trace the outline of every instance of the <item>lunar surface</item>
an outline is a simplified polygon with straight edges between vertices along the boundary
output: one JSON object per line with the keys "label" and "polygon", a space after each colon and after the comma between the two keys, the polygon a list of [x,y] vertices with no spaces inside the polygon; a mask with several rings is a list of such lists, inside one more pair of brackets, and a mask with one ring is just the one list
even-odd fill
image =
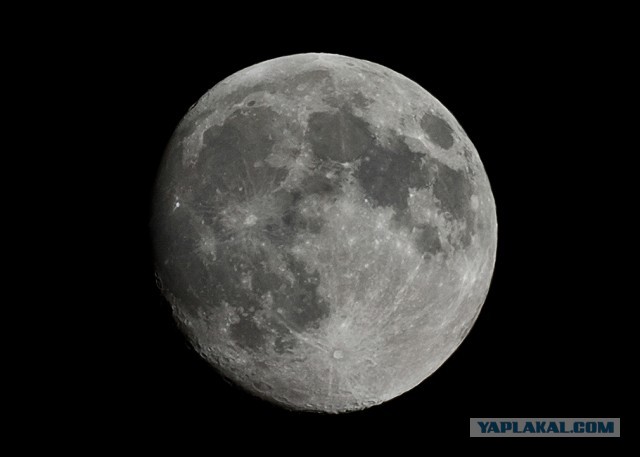
{"label": "lunar surface", "polygon": [[172,306],[177,321],[198,352],[224,376],[257,396],[291,409],[327,412],[354,411],[385,402],[413,388],[434,372],[459,346],[478,316],[489,287],[495,261],[497,225],[494,201],[487,176],[477,151],[455,118],[433,96],[409,79],[385,67],[362,60],[331,54],[302,54],[266,61],[238,72],[213,87],[188,111],[171,138],[161,165],[155,189],[152,228],[160,287]]}

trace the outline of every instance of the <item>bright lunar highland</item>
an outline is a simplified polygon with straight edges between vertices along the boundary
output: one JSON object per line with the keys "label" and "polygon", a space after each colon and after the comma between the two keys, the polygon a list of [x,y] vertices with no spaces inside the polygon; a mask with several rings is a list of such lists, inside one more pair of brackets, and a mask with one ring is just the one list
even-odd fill
{"label": "bright lunar highland", "polygon": [[257,396],[291,409],[328,412],[358,410],[390,400],[423,382],[457,349],[476,319],[488,292],[495,260],[497,237],[496,211],[489,181],[476,149],[451,113],[423,88],[398,73],[371,62],[332,54],[301,54],[267,61],[237,72],[212,88],[188,111],[171,138],[160,167],[155,188],[151,226],[160,285],[181,327],[198,352],[224,376]]}

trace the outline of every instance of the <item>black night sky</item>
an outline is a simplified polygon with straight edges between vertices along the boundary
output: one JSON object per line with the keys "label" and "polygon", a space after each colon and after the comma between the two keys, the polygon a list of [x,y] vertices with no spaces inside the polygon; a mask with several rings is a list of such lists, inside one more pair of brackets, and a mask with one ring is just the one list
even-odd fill
{"label": "black night sky", "polygon": [[[611,86],[599,87],[597,72],[610,58],[588,29],[565,34],[562,26],[552,23],[543,29],[518,23],[454,36],[443,44],[441,32],[427,34],[397,25],[391,35],[348,32],[328,35],[302,25],[252,37],[248,25],[232,38],[230,25],[184,34],[134,22],[101,34],[86,61],[85,72],[97,77],[92,94],[99,95],[92,107],[104,120],[98,147],[105,149],[89,165],[97,176],[94,197],[102,203],[94,224],[100,238],[100,257],[83,263],[96,274],[82,286],[97,301],[96,330],[87,331],[101,357],[77,343],[81,378],[71,386],[79,400],[81,430],[110,442],[133,439],[155,446],[174,435],[215,454],[219,442],[230,441],[236,451],[329,446],[341,441],[364,449],[416,447],[427,456],[430,442],[473,445],[480,449],[506,440],[469,439],[469,417],[621,417],[627,399],[623,389],[621,311],[629,303],[623,298],[602,217],[616,203],[601,185],[608,172],[598,157],[610,147],[599,133],[593,104],[602,102]],[[193,103],[213,85],[234,72],[267,59],[303,52],[330,52],[369,60],[393,69],[420,84],[444,104],[460,122],[480,154],[492,186],[498,213],[498,253],[492,284],[485,305],[468,337],[450,359],[421,385],[394,400],[368,410],[336,416],[289,412],[257,399],[227,383],[191,349],[173,321],[170,308],[155,285],[149,228],[149,204],[158,163],[175,126]]]}

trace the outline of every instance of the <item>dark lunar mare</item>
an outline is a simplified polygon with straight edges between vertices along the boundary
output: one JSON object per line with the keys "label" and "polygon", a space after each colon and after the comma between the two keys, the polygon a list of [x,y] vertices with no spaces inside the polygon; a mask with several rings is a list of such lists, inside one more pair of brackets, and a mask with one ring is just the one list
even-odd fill
{"label": "dark lunar mare", "polygon": [[355,174],[356,178],[368,197],[378,206],[389,206],[393,208],[397,215],[401,215],[408,209],[409,188],[421,189],[427,187],[434,178],[431,167],[423,165],[422,155],[411,151],[401,137],[391,137],[389,146],[384,146],[375,140],[368,144],[361,159],[361,163]]}
{"label": "dark lunar mare", "polygon": [[[235,308],[242,318],[230,327],[232,337],[241,347],[256,349],[265,345],[265,335],[257,325],[255,318],[259,313],[276,332],[276,341],[283,345],[289,333],[286,326],[280,325],[273,327],[274,323],[283,322],[296,331],[303,332],[317,327],[319,321],[329,314],[329,305],[316,293],[319,281],[318,274],[306,270],[303,264],[289,255],[284,256],[287,268],[292,275],[288,278],[276,273],[270,268],[269,257],[270,253],[261,249],[249,252],[241,243],[226,243],[217,259],[209,268],[210,277],[215,278],[216,286],[211,306],[220,306],[222,301]],[[251,287],[249,288],[238,279],[244,276],[251,276]],[[271,294],[273,306],[265,309],[265,294]]]}
{"label": "dark lunar mare", "polygon": [[253,166],[255,162],[264,160],[271,152],[278,139],[277,133],[283,129],[276,113],[268,107],[256,107],[237,110],[227,118],[222,126],[212,126],[203,133],[204,149],[196,166],[200,178],[194,200],[204,204],[211,204],[218,210],[221,204],[227,205],[229,199],[240,201],[254,195],[270,190],[286,178],[287,173],[285,169],[273,168],[266,165],[262,167]]}
{"label": "dark lunar mare", "polygon": [[421,127],[433,142],[444,149],[449,149],[454,145],[453,130],[446,121],[439,117],[429,113],[426,113],[422,118],[420,122]]}
{"label": "dark lunar mare", "polygon": [[368,148],[374,138],[368,128],[368,124],[361,119],[353,115],[350,110],[343,108],[333,112],[319,112],[311,114],[308,122],[307,139],[311,146],[316,157],[341,162],[350,162],[360,157]]}
{"label": "dark lunar mare", "polygon": [[[384,145],[377,140],[366,122],[356,116],[345,106],[335,112],[313,113],[310,117],[307,138],[315,156],[325,161],[346,162],[358,161],[358,165],[354,175],[367,196],[377,206],[394,208],[394,220],[410,229],[419,231],[417,247],[426,254],[436,254],[441,248],[437,227],[413,221],[408,213],[409,189],[419,190],[431,187],[446,217],[467,223],[459,241],[462,247],[468,246],[475,229],[475,215],[470,206],[470,200],[474,190],[472,183],[473,177],[468,172],[455,170],[442,163],[410,149],[402,135],[391,136]],[[427,113],[423,118],[421,124],[433,141],[443,147],[450,148],[453,143],[451,127],[439,117]]]}
{"label": "dark lunar mare", "polygon": [[[318,174],[307,176],[294,191],[275,190],[288,174],[286,169],[269,166],[264,160],[279,140],[277,132],[283,132],[280,118],[269,108],[255,106],[237,110],[220,125],[205,129],[203,136],[203,149],[193,170],[183,167],[182,185],[190,190],[192,204],[185,201],[213,232],[216,243],[216,260],[207,262],[197,256],[200,226],[190,213],[183,211],[171,211],[173,215],[162,223],[154,224],[156,247],[169,262],[158,266],[159,273],[168,290],[187,290],[188,294],[180,303],[185,312],[195,317],[200,309],[219,306],[224,302],[237,309],[242,318],[230,327],[232,338],[242,347],[256,349],[265,344],[265,335],[258,327],[255,317],[264,311],[264,294],[272,293],[274,309],[262,314],[276,334],[277,350],[285,350],[288,344],[289,327],[301,333],[317,326],[319,321],[329,313],[328,304],[317,294],[318,274],[307,271],[302,263],[281,249],[292,242],[294,234],[306,231],[318,232],[323,222],[320,218],[309,218],[300,214],[297,205],[303,196],[314,194],[335,194],[338,188],[334,182]],[[271,195],[282,212],[272,215],[262,229],[243,236],[225,227],[219,215],[233,201],[237,206],[260,195]],[[284,253],[284,263],[294,282],[272,271],[269,261],[274,252]],[[238,279],[244,276],[251,276],[251,290]],[[164,211],[172,210],[173,201],[161,200]],[[182,126],[180,132],[190,132],[193,128]],[[261,167],[252,166],[257,162],[263,163]],[[179,262],[180,268],[173,267]]]}

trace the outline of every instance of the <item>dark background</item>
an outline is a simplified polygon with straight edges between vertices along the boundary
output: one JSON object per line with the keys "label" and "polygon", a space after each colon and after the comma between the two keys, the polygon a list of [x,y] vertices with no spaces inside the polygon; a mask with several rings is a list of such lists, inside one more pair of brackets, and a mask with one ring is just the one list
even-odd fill
{"label": "dark background", "polygon": [[[99,117],[90,134],[93,139],[82,179],[97,211],[87,211],[87,220],[78,227],[77,240],[84,240],[82,230],[90,228],[93,248],[77,267],[86,271],[87,308],[99,312],[87,314],[81,332],[92,344],[76,343],[80,373],[70,385],[79,400],[81,429],[110,443],[133,439],[155,446],[174,436],[215,448],[217,443],[230,442],[237,451],[265,449],[298,450],[334,445],[340,440],[364,450],[418,445],[426,456],[432,443],[469,444],[469,417],[623,417],[628,394],[622,387],[625,332],[620,329],[629,300],[621,295],[622,272],[612,226],[620,215],[616,167],[608,158],[616,134],[606,125],[607,102],[613,86],[608,69],[615,61],[612,41],[604,42],[598,31],[574,17],[575,28],[553,20],[528,24],[515,19],[461,31],[452,25],[439,30],[429,23],[387,20],[387,26],[354,27],[352,23],[288,24],[258,28],[239,19],[222,16],[206,27],[192,17],[192,24],[179,32],[146,18],[105,27],[85,54],[80,49],[80,81],[91,74],[90,84],[80,86],[91,109],[78,115]],[[370,60],[400,72],[428,90],[453,113],[476,146],[487,171],[496,200],[499,228],[497,261],[490,291],[476,324],[461,346],[440,369],[416,388],[387,403],[359,412],[334,416],[283,411],[228,384],[190,348],[172,320],[170,308],[156,288],[148,226],[153,181],[160,158],[174,128],[191,105],[213,85],[238,70],[267,59],[302,52],[330,52]],[[502,446],[506,440],[474,440],[474,446]],[[575,440],[562,440],[562,447],[575,446]]]}

